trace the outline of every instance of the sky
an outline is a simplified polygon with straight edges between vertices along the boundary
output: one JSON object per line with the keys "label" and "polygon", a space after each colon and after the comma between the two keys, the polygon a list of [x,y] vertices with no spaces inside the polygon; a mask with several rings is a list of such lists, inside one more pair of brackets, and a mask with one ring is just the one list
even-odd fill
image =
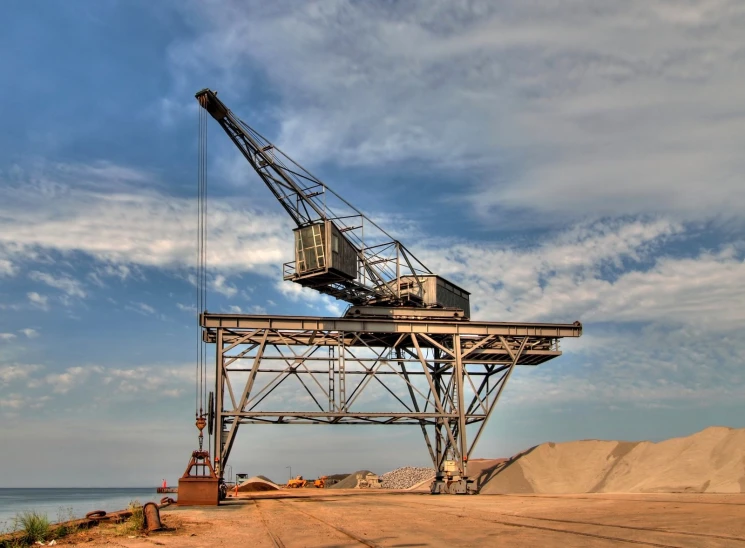
{"label": "sky", "polygon": [[[540,367],[516,370],[473,456],[505,457],[542,442],[587,439],[657,440],[690,434],[711,425],[745,427],[745,183],[745,106],[745,5],[737,0],[592,2],[321,1],[317,2],[49,0],[42,11],[34,3],[6,0],[0,39],[0,295],[0,486],[145,486],[178,480],[195,445],[194,400],[197,320],[195,286],[198,107],[193,94],[206,86],[215,90],[233,111],[405,243],[429,268],[469,290],[474,317],[481,320],[583,322],[584,337],[562,342],[563,356]],[[343,313],[344,304],[281,281],[281,263],[292,259],[292,222],[215,122],[209,119],[209,311],[332,316]],[[243,427],[231,457],[232,470],[282,479],[291,471],[308,477],[367,468],[381,473],[402,465],[429,465],[427,451],[416,427]]]}

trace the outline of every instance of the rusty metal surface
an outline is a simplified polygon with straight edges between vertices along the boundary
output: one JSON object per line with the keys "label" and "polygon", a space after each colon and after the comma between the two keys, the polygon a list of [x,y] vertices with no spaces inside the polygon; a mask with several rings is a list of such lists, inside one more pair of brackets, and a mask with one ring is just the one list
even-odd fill
{"label": "rusty metal surface", "polygon": [[179,491],[178,495],[177,506],[217,506],[219,503],[219,482],[218,478],[199,478],[193,477],[179,479]]}
{"label": "rusty metal surface", "polygon": [[143,508],[143,514],[146,528],[149,532],[161,530],[163,527],[160,518],[159,509],[158,505],[152,502],[147,502]]}
{"label": "rusty metal surface", "polygon": [[210,458],[209,452],[205,450],[197,450],[192,452],[190,460],[181,479],[192,478],[216,478],[216,477]]}
{"label": "rusty metal surface", "polygon": [[215,506],[219,504],[219,479],[215,472],[210,459],[209,452],[204,450],[193,451],[189,462],[183,475],[179,480],[177,506],[191,506],[204,505]]}

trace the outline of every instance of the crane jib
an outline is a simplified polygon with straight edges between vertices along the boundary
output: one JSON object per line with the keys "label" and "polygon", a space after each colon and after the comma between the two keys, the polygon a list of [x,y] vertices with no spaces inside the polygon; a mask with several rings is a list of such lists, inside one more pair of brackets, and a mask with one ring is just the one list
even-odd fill
{"label": "crane jib", "polygon": [[215,90],[203,89],[195,95],[201,107],[216,120],[297,225],[295,231],[294,260],[283,265],[283,278],[357,306],[405,308],[434,308],[453,310],[453,317],[470,318],[470,293],[433,273],[404,246],[351,204],[240,119],[219,99]]}

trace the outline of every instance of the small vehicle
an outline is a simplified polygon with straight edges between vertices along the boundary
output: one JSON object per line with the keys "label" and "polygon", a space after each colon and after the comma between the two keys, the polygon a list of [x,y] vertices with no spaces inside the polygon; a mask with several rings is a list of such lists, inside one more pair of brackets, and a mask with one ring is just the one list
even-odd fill
{"label": "small vehicle", "polygon": [[294,478],[290,479],[287,485],[288,488],[302,488],[306,486],[307,482],[307,480],[303,479],[303,477],[299,475]]}

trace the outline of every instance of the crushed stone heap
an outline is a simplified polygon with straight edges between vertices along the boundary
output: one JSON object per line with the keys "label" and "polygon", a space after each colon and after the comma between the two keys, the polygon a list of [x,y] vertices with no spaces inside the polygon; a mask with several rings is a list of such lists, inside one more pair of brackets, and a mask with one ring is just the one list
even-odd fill
{"label": "crushed stone heap", "polygon": [[330,485],[330,488],[335,489],[353,489],[357,487],[359,481],[358,478],[360,477],[364,477],[371,473],[373,473],[368,470],[360,470],[356,472],[351,474],[334,485]]}
{"label": "crushed stone heap", "polygon": [[423,467],[402,467],[383,474],[380,478],[382,483],[381,487],[384,489],[408,489],[422,482],[435,476],[435,469]]}

